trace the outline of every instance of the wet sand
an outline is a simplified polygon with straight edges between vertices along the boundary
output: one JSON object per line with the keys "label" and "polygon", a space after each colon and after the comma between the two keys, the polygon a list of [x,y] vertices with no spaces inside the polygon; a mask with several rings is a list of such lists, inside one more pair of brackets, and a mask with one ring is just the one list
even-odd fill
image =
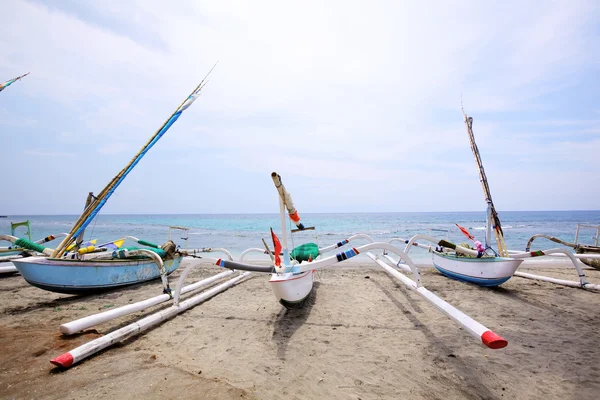
{"label": "wet sand", "polygon": [[[600,396],[600,355],[598,327],[600,323],[600,294],[514,277],[499,288],[487,289],[450,280],[427,268],[422,271],[422,281],[430,290],[510,341],[507,349],[489,350],[415,293],[398,283],[366,258],[359,264],[347,264],[319,272],[313,293],[303,309],[287,311],[276,302],[265,275],[257,275],[157,327],[107,349],[67,370],[53,367],[48,360],[148,314],[141,312],[91,328],[79,335],[66,337],[57,332],[61,323],[160,294],[163,289],[158,281],[103,294],[79,297],[46,292],[29,285],[18,275],[0,277],[0,397],[12,399],[147,398],[212,399],[379,399],[383,398],[452,399],[456,398],[491,399],[591,399]],[[574,269],[546,268],[535,271],[549,276],[577,280]],[[197,268],[190,276],[189,282],[220,272],[216,267]],[[600,284],[600,271],[586,270],[590,281]],[[179,271],[169,279],[174,283]]]}

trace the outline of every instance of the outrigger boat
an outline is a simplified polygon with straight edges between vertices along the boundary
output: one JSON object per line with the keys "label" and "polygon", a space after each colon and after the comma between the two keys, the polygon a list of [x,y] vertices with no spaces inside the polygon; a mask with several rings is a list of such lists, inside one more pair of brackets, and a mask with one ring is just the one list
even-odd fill
{"label": "outrigger boat", "polygon": [[[459,227],[464,234],[476,244],[477,251],[475,256],[460,251],[461,246],[457,252],[456,248],[441,246],[432,251],[433,264],[439,272],[450,278],[483,286],[497,286],[509,280],[523,261],[509,257],[505,244],[500,220],[493,203],[489,186],[472,129],[473,118],[466,115],[463,110],[463,116],[469,137],[471,148],[475,158],[487,205],[485,243],[484,247],[472,237],[464,228]],[[498,251],[494,250],[490,245],[492,230],[495,235]]]}
{"label": "outrigger boat", "polygon": [[[292,308],[300,307],[309,296],[313,288],[315,270],[335,265],[360,254],[365,254],[385,270],[389,275],[417,293],[473,336],[483,345],[491,349],[501,349],[509,343],[503,338],[437,296],[422,285],[419,271],[408,255],[397,247],[388,243],[374,242],[372,238],[364,234],[358,234],[326,247],[320,248],[314,243],[308,243],[297,247],[290,253],[287,247],[287,224],[286,215],[296,227],[294,230],[310,230],[302,224],[290,196],[277,173],[271,175],[279,194],[282,244],[273,232],[271,234],[274,244],[274,249],[251,248],[242,253],[238,261],[234,261],[228,250],[206,248],[188,251],[186,255],[195,256],[199,253],[223,252],[227,257],[217,259],[203,258],[197,263],[188,265],[181,274],[173,294],[173,305],[69,351],[51,360],[51,363],[59,367],[68,368],[99,351],[168,320],[244,280],[253,273],[262,273],[271,275],[269,281],[276,299],[285,307]],[[61,325],[59,330],[64,334],[71,335],[101,323],[139,311],[171,299],[167,294],[93,315]],[[214,276],[188,286],[183,285],[192,269],[206,263],[215,264],[228,270]],[[187,292],[210,284],[240,271],[245,271],[211,289],[181,301],[181,296]],[[244,261],[245,256],[251,253],[269,254],[272,258],[273,265],[259,265]],[[381,250],[399,256],[404,263],[397,262],[395,268],[370,251]],[[358,239],[367,240],[368,244],[343,250],[332,256],[325,256],[325,253],[339,249]],[[411,273],[413,280],[402,273]]]}
{"label": "outrigger boat", "polygon": [[[132,237],[127,237],[148,248],[125,248],[112,251],[106,247],[81,248],[85,229],[98,213],[116,189],[143,157],[160,139],[182,114],[200,95],[211,69],[208,74],[131,160],[108,184],[97,196],[89,196],[84,211],[68,234],[56,249],[50,249],[21,239],[22,247],[42,253],[44,257],[32,257],[12,261],[18,270],[28,283],[46,290],[62,293],[83,293],[101,291],[161,278],[165,293],[170,293],[167,275],[177,269],[183,256],[171,240],[160,246]],[[75,243],[74,250],[67,251]]]}
{"label": "outrigger boat", "polygon": [[[20,236],[27,236],[28,241],[31,241],[31,230],[30,221],[26,219],[26,221],[10,223],[11,231],[10,236],[17,237],[16,229],[20,227],[25,227],[26,229],[25,233],[21,234],[17,234]],[[23,252],[27,252],[27,249],[22,247],[16,246],[9,246],[7,247],[0,247],[0,259],[3,259],[7,257],[18,255]],[[63,237],[67,235],[67,233],[60,233],[58,234],[50,235],[36,241],[33,243],[39,244],[43,244],[54,240],[60,237]],[[0,235],[0,238],[4,236],[5,235]]]}
{"label": "outrigger boat", "polygon": [[[443,240],[439,240],[427,235],[416,235],[408,240],[397,238],[390,242],[398,241],[406,243],[405,252],[408,253],[413,246],[425,248],[431,252],[434,267],[441,273],[450,278],[483,286],[497,286],[516,276],[591,290],[600,290],[600,285],[589,283],[575,255],[562,249],[553,249],[541,251],[528,252],[509,251],[506,247],[500,220],[493,203],[487,179],[472,129],[473,118],[466,115],[463,109],[463,115],[473,154],[475,158],[487,205],[485,240],[485,246],[478,242],[468,231],[457,224],[459,228],[475,245],[476,249],[459,245]],[[579,275],[579,282],[558,279],[516,271],[525,258],[558,255],[569,257]],[[494,250],[490,245],[492,230],[494,233],[498,249]],[[423,245],[416,240],[423,240],[433,242],[436,246]],[[389,260],[395,262],[390,256],[386,255]]]}
{"label": "outrigger boat", "polygon": [[[533,241],[537,238],[544,238],[556,243],[569,247],[574,249],[576,254],[575,256],[585,264],[596,269],[600,269],[600,248],[599,244],[600,236],[600,226],[580,224],[578,224],[575,236],[574,242],[568,242],[552,236],[543,234],[537,234],[532,236],[527,242],[525,251],[530,251]],[[594,245],[586,244],[579,243],[580,231],[581,228],[595,229]]]}
{"label": "outrigger boat", "polygon": [[290,259],[288,248],[288,243],[285,214],[286,209],[289,215],[289,219],[295,224],[298,230],[305,230],[304,226],[301,222],[297,211],[294,206],[291,196],[283,184],[279,175],[275,171],[272,175],[272,179],[279,194],[280,212],[283,246],[283,266],[279,257],[280,247],[278,240],[271,229],[271,234],[274,242],[275,254],[274,258],[275,262],[275,271],[271,276],[270,283],[276,298],[283,305],[287,308],[300,308],[313,289],[315,269],[310,269],[303,271],[299,270],[299,265],[303,262],[309,262],[316,258],[320,255],[316,244],[312,243],[308,243],[294,250]]}

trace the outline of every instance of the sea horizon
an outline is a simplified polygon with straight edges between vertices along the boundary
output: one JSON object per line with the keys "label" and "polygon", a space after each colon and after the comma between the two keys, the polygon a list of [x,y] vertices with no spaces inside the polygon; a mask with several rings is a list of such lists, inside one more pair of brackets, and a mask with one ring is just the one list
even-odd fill
{"label": "sea horizon", "polygon": [[[279,213],[224,213],[178,214],[137,213],[133,214],[101,214],[86,228],[85,239],[96,239],[103,243],[127,236],[133,236],[160,245],[168,239],[171,226],[186,227],[188,235],[171,232],[171,239],[184,248],[225,248],[237,256],[247,248],[263,248],[261,239],[270,240],[270,227],[279,235],[281,231]],[[417,234],[426,234],[460,243],[467,241],[455,224],[465,227],[477,240],[484,241],[486,217],[485,211],[411,212],[407,211],[381,212],[313,212],[299,213],[302,221],[306,227],[316,226],[315,230],[295,233],[290,239],[290,247],[309,242],[315,242],[320,246],[330,245],[358,233],[365,233],[380,242],[388,242],[394,238],[407,239]],[[536,234],[542,233],[570,241],[574,241],[577,224],[600,225],[600,210],[567,210],[539,211],[499,211],[506,243],[509,249],[524,251],[529,238]],[[80,214],[49,214],[31,215],[23,214],[0,218],[0,233],[10,233],[10,222],[30,221],[33,240],[70,231]],[[591,244],[595,242],[596,230],[583,227],[579,236],[581,242]],[[559,246],[544,239],[537,239],[531,249],[547,249]],[[411,255],[418,263],[427,261],[431,259],[426,251],[411,251]],[[24,233],[24,227],[17,232]]]}
{"label": "sea horizon", "polygon": [[[311,212],[302,212],[301,214],[354,214],[396,214],[409,213],[413,214],[420,213],[424,214],[447,213],[485,213],[485,209],[474,211],[459,210],[455,211],[358,211],[336,212],[319,211]],[[205,212],[201,213],[190,213],[186,212],[180,213],[167,213],[145,212],[139,213],[106,213],[100,214],[106,216],[127,216],[136,215],[140,216],[147,215],[184,216],[182,215],[279,215],[279,212],[253,212],[237,213],[231,212],[209,213]],[[600,212],[600,209],[541,210],[502,210],[496,209],[499,214],[504,212],[517,213],[533,213],[556,212]],[[78,216],[82,213],[68,213],[70,214],[60,213],[34,214],[24,213],[26,214],[0,214],[0,216],[5,217],[38,216]]]}

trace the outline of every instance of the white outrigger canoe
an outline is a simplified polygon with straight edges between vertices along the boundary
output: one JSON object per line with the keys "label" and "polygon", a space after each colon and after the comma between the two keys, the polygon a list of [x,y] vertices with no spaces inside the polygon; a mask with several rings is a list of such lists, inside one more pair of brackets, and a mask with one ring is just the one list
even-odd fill
{"label": "white outrigger canoe", "polygon": [[504,257],[486,256],[479,258],[459,255],[455,253],[446,253],[434,251],[432,254],[433,265],[442,274],[450,278],[483,286],[497,286],[505,282],[512,277],[523,261],[522,260]]}
{"label": "white outrigger canoe", "polygon": [[[441,273],[447,277],[461,281],[488,287],[497,286],[507,281],[513,276],[517,276],[591,290],[600,290],[600,285],[589,283],[575,256],[563,249],[552,249],[543,251],[525,252],[509,252],[505,244],[500,220],[492,201],[490,190],[472,128],[473,118],[465,115],[463,110],[464,119],[471,146],[477,165],[487,205],[485,240],[485,246],[478,242],[474,238],[465,228],[459,227],[470,240],[474,241],[478,249],[476,250],[451,243],[445,240],[439,240],[427,235],[416,235],[409,240],[397,239],[392,240],[406,243],[405,252],[407,253],[413,246],[425,248],[432,252],[432,259],[434,267]],[[559,254],[570,258],[579,276],[579,282],[562,280],[543,276],[530,274],[517,271],[525,258],[545,256],[553,254]],[[497,244],[497,252],[490,246],[492,231],[495,236]],[[429,246],[417,243],[418,238],[434,243],[437,247]]]}

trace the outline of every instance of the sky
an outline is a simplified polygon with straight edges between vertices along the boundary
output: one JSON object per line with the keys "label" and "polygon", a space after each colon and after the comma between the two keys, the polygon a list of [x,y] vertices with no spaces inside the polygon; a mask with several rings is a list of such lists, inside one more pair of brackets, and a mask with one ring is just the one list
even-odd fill
{"label": "sky", "polygon": [[484,198],[460,107],[474,118],[473,128],[497,210],[599,210],[600,206],[600,10],[595,1],[288,1],[176,1],[139,0],[41,1],[0,0],[3,20],[0,26],[0,82],[32,72],[0,93],[0,159],[5,170],[0,199],[0,214],[79,214],[89,191],[99,193],[171,114],[218,60],[202,95],[136,167],[105,206],[103,213],[261,213],[278,211],[278,196],[269,175],[278,171],[300,212],[484,211]]}

